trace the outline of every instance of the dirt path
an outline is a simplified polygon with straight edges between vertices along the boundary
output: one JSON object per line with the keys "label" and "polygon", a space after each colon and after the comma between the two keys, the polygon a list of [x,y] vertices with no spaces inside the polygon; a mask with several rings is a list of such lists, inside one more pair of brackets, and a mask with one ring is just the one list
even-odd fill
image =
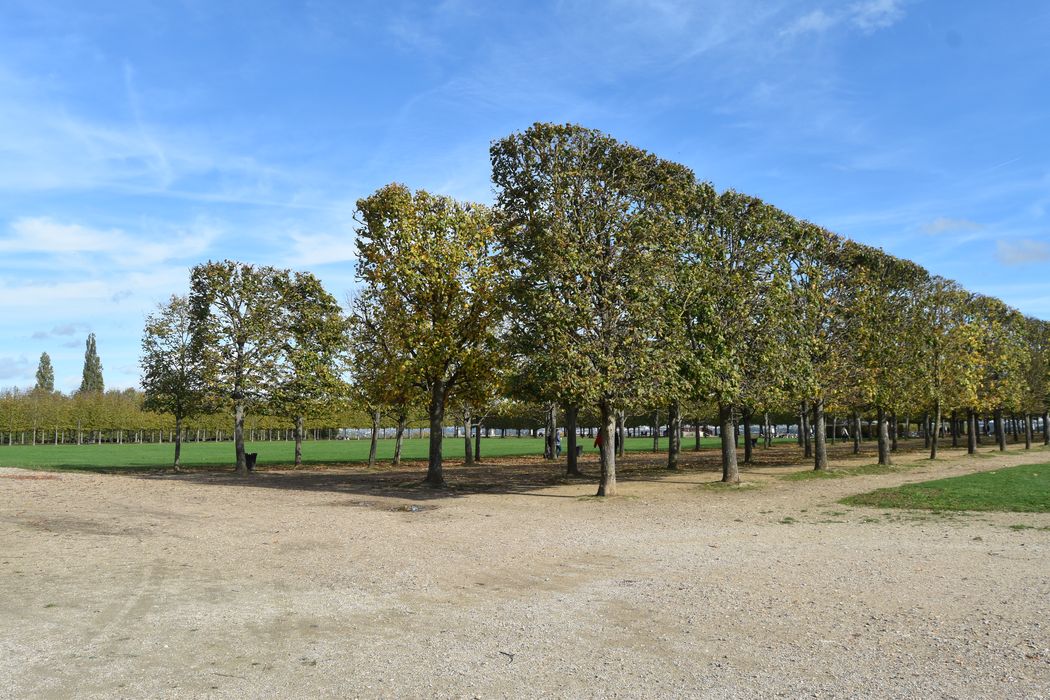
{"label": "dirt path", "polygon": [[245,484],[225,474],[122,476],[0,470],[0,697],[78,697],[813,697],[1050,698],[1050,531],[1009,526],[1050,527],[1050,514],[925,514],[838,506],[838,498],[874,488],[1021,463],[1050,462],[1050,451],[1041,450],[969,458],[952,451],[936,465],[902,454],[897,463],[914,465],[892,474],[797,482],[777,478],[794,467],[769,463],[744,473],[749,488],[728,491],[709,487],[718,478],[707,461],[668,477],[656,462],[637,457],[625,470],[624,497],[600,502],[590,481],[558,484],[554,469],[534,462],[449,472],[462,488],[437,494],[415,487],[413,467],[397,472],[354,469],[258,474]]}

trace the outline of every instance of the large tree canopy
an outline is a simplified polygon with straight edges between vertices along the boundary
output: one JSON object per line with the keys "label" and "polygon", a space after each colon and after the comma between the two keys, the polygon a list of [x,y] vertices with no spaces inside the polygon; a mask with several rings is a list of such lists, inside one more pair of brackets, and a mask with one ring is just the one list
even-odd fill
{"label": "large tree canopy", "polygon": [[255,401],[268,397],[286,381],[287,367],[283,362],[287,339],[286,300],[282,292],[286,285],[287,272],[264,266],[259,267],[227,260],[199,265],[192,270],[190,302],[192,347],[196,362],[200,364],[207,384],[212,392],[226,398],[233,403],[236,468],[239,474],[247,474],[243,432],[246,407]]}
{"label": "large tree canopy", "polygon": [[667,338],[677,332],[662,309],[668,300],[669,284],[685,230],[684,213],[697,186],[692,171],[592,130],[573,125],[537,124],[525,131],[493,143],[491,154],[500,220],[500,239],[511,273],[511,343],[541,393],[573,403],[598,403],[602,417],[603,464],[599,495],[615,495],[616,487],[612,426],[616,409],[661,387],[663,377],[675,369]]}
{"label": "large tree canopy", "polygon": [[354,323],[369,337],[383,371],[395,370],[429,396],[430,444],[427,482],[433,486],[443,485],[442,445],[445,411],[451,397],[487,380],[500,360],[497,333],[504,306],[503,280],[494,245],[491,215],[487,208],[391,184],[358,201],[357,272],[363,286],[354,303]]}

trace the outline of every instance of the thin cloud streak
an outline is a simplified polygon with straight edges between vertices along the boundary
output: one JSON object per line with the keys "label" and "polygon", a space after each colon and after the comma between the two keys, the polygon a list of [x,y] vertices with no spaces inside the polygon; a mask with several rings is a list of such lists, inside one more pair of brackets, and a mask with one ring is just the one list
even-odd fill
{"label": "thin cloud streak", "polygon": [[[47,217],[26,217],[15,220],[10,226],[10,234],[0,239],[0,253],[16,254],[21,253],[54,256],[59,262],[74,260],[83,255],[105,256],[109,262],[121,268],[144,267],[172,260],[198,257],[207,251],[219,236],[219,230],[206,224],[197,224],[190,229],[158,231],[150,240],[141,234],[133,235],[119,229],[96,229],[78,224],[57,222]],[[96,256],[92,258],[92,266],[99,264]]]}
{"label": "thin cloud streak", "polygon": [[1017,266],[1050,261],[1050,243],[1029,239],[1021,239],[1017,240],[1000,240],[996,242],[996,257],[1003,265],[1012,266]]}

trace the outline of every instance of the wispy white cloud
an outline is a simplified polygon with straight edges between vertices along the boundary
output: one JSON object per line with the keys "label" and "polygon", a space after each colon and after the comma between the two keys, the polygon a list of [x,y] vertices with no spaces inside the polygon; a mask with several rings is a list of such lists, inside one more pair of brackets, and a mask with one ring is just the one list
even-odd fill
{"label": "wispy white cloud", "polygon": [[[181,124],[149,122],[146,103],[136,85],[136,71],[129,63],[123,63],[122,74],[126,110],[117,110],[105,117],[89,115],[58,98],[46,85],[23,78],[0,63],[0,191],[31,193],[68,190],[105,191],[121,194],[145,194],[192,200],[256,204],[268,206],[310,207],[310,203],[294,201],[301,184],[309,179],[302,173],[295,175],[262,160],[250,151],[242,152],[230,143],[237,139],[218,139],[212,134]],[[323,200],[312,205],[324,207]]]}
{"label": "wispy white cloud", "polygon": [[343,234],[315,233],[295,232],[290,234],[293,251],[289,261],[292,266],[302,268],[337,263],[345,263],[356,260],[356,252],[355,239],[352,233]]}
{"label": "wispy white cloud", "polygon": [[172,169],[164,150],[158,142],[149,131],[144,123],[139,96],[134,83],[134,71],[131,65],[125,61],[123,68],[125,88],[129,105],[137,131],[142,143],[153,156],[153,170],[160,176],[160,187],[168,187],[173,179]]}
{"label": "wispy white cloud", "polygon": [[982,230],[986,227],[979,223],[965,219],[955,219],[943,217],[939,217],[922,226],[922,231],[930,235],[938,235],[944,233],[967,232],[974,232]]}
{"label": "wispy white cloud", "polygon": [[904,3],[900,0],[865,0],[844,7],[826,11],[821,8],[808,12],[788,24],[780,33],[783,37],[790,38],[812,34],[821,34],[838,27],[846,27],[868,34],[894,26],[905,17]]}
{"label": "wispy white cloud", "polygon": [[18,254],[22,253],[46,255],[78,265],[82,256],[104,256],[108,262],[124,268],[148,266],[166,261],[201,257],[219,236],[219,229],[202,221],[187,227],[162,226],[159,230],[146,230],[133,234],[120,229],[98,229],[74,223],[59,222],[47,217],[24,217],[15,220],[10,226],[8,235],[0,237],[0,253]]}
{"label": "wispy white cloud", "polygon": [[14,379],[24,380],[32,376],[31,364],[25,356],[14,357],[6,356],[0,356],[0,378],[5,380]]}
{"label": "wispy white cloud", "polygon": [[817,9],[800,17],[783,29],[781,33],[783,36],[790,37],[802,34],[817,33],[823,32],[833,27],[838,23],[838,19],[828,14],[821,9]]}
{"label": "wispy white cloud", "polygon": [[902,19],[905,14],[902,0],[866,0],[851,6],[848,11],[849,23],[863,31],[869,33],[892,26]]}
{"label": "wispy white cloud", "polygon": [[107,301],[112,292],[111,286],[103,280],[80,281],[48,283],[34,281],[23,283],[18,282],[0,285],[0,309],[7,311],[45,308],[52,309],[59,309],[65,312],[86,306],[91,307]]}
{"label": "wispy white cloud", "polygon": [[996,257],[1003,265],[1014,266],[1040,262],[1050,261],[1050,243],[1030,239],[1002,240],[996,241]]}
{"label": "wispy white cloud", "polygon": [[55,326],[49,331],[36,331],[30,337],[35,340],[39,340],[57,337],[64,337],[87,331],[89,327],[85,324],[79,323],[66,323]]}

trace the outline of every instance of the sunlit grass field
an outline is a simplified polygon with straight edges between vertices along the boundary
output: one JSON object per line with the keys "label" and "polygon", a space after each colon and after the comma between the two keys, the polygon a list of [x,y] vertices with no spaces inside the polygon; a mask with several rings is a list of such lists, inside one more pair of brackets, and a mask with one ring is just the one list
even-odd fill
{"label": "sunlit grass field", "polygon": [[[91,471],[118,469],[156,469],[170,466],[173,458],[174,444],[113,444],[83,445],[0,446],[0,466],[45,469],[61,469]],[[365,462],[368,458],[369,440],[338,440],[304,441],[303,446],[303,462],[308,465]],[[218,442],[183,442],[181,460],[183,467],[217,467],[233,465],[234,447],[232,441]],[[481,439],[481,459],[488,458],[543,455],[543,438],[492,437]],[[258,465],[263,466],[289,465],[294,461],[294,442],[287,441],[246,442],[246,451],[258,453]],[[408,460],[426,460],[430,443],[425,437],[404,440],[402,458]],[[443,456],[451,460],[462,460],[464,453],[464,439],[447,437],[443,443]],[[652,451],[652,437],[627,438],[625,450],[635,452]],[[392,438],[378,441],[377,456],[380,461],[391,461],[396,443]],[[580,437],[578,444],[583,446],[584,453],[596,454],[592,438]],[[704,438],[701,447],[718,448],[718,438]],[[691,450],[694,444],[692,436],[683,440],[683,450]],[[659,443],[662,450],[667,449],[667,438],[662,438]],[[568,440],[563,437],[563,449],[567,449]]]}
{"label": "sunlit grass field", "polygon": [[1005,468],[956,477],[903,485],[895,488],[885,488],[841,500],[845,505],[951,511],[1050,512],[1050,463]]}

